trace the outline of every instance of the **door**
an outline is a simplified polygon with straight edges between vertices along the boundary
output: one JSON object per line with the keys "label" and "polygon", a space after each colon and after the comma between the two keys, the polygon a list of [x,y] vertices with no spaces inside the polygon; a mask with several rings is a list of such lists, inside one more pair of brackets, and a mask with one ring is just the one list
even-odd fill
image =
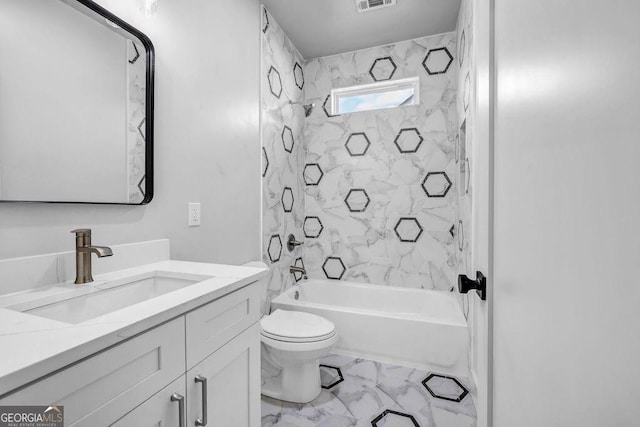
{"label": "door", "polygon": [[[112,427],[184,427],[184,415],[186,402],[185,381],[184,375],[178,379],[132,411],[113,424]],[[182,410],[182,422],[179,418]]]}
{"label": "door", "polygon": [[492,192],[493,87],[492,28],[492,0],[463,0],[458,30],[458,43],[460,51],[459,101],[460,143],[462,147],[459,162],[461,170],[459,185],[460,224],[458,245],[461,253],[461,272],[475,280],[477,271],[486,275],[487,299],[482,301],[477,293],[472,291],[465,295],[464,306],[467,310],[467,319],[470,332],[470,371],[477,388],[476,407],[479,427],[488,427],[492,425],[491,412],[491,395],[492,385],[491,362],[492,342],[491,313],[493,300],[492,285],[492,240],[493,236],[492,211],[493,207]]}
{"label": "door", "polygon": [[596,1],[502,1],[495,1],[495,61],[496,65],[494,219],[494,427],[623,427],[640,425],[640,342],[638,330],[640,325],[640,126],[640,2],[636,0]]}
{"label": "door", "polygon": [[246,427],[258,427],[260,423],[260,344],[259,323],[256,323],[212,354],[193,368],[187,372],[187,425],[192,426],[200,425]]}

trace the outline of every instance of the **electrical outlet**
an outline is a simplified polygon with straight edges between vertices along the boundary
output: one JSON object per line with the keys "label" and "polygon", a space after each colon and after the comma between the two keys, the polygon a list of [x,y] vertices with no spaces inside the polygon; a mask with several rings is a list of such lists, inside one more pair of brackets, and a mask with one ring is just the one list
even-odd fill
{"label": "electrical outlet", "polygon": [[197,226],[201,225],[201,203],[188,203],[188,224],[190,227]]}

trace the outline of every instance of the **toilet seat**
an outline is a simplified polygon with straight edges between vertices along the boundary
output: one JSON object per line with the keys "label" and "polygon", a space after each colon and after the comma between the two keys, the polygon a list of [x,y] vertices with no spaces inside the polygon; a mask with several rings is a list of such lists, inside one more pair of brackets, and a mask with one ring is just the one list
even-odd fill
{"label": "toilet seat", "polygon": [[332,322],[322,317],[309,313],[277,309],[270,315],[265,317],[261,320],[262,336],[277,341],[292,343],[308,343],[328,340],[336,335],[335,326]]}

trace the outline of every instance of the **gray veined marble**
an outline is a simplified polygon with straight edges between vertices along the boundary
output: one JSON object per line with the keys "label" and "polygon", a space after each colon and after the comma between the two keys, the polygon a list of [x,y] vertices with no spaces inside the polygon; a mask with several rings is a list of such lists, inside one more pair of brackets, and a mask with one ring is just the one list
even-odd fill
{"label": "gray veined marble", "polygon": [[[377,426],[442,427],[476,427],[476,411],[471,396],[466,394],[460,402],[449,401],[433,397],[422,383],[430,374],[420,370],[334,354],[330,354],[321,360],[321,377],[323,390],[317,399],[307,404],[295,404],[262,397],[262,427],[305,426],[317,426],[338,427],[342,426],[365,427]],[[444,393],[457,393],[458,389],[445,380],[436,377],[432,387]],[[469,388],[467,379],[457,379],[464,387]]]}
{"label": "gray veined marble", "polygon": [[128,109],[127,144],[128,185],[129,203],[139,203],[145,198],[145,143],[146,137],[145,133],[146,109],[146,61],[141,59],[140,52],[144,52],[144,48],[135,44],[132,40],[127,43],[128,61],[127,69],[128,75]]}
{"label": "gray veined marble", "polygon": [[[457,130],[455,114],[457,67],[451,67],[456,50],[455,34],[439,35],[335,56],[303,61],[296,49],[266,9],[263,15],[262,115],[264,219],[264,261],[271,264],[269,296],[277,295],[294,283],[287,269],[301,255],[311,278],[329,278],[399,286],[449,290],[456,279],[456,246],[449,230],[456,221],[457,190],[449,191],[456,186],[455,141]],[[327,99],[332,88],[419,76],[421,83],[421,105],[393,109],[333,116],[328,108]],[[284,238],[290,233],[306,239],[305,246],[290,253],[284,251],[274,263],[268,252],[269,241],[275,234]],[[317,105],[305,121],[303,104]]]}
{"label": "gray veined marble", "polygon": [[[421,103],[415,106],[331,116],[330,111],[317,108],[306,121],[304,129],[305,163],[317,165],[324,172],[318,184],[305,186],[305,217],[315,219],[305,223],[308,239],[304,255],[310,278],[334,278],[385,285],[448,290],[454,285],[456,274],[456,245],[449,231],[456,221],[457,195],[456,185],[455,142],[458,127],[456,117],[457,69],[455,65],[456,37],[451,33],[307,61],[304,66],[305,84],[305,103],[324,104],[332,89],[385,80],[419,76]],[[336,272],[337,260],[344,266],[345,271]]]}
{"label": "gray veined marble", "polygon": [[473,125],[475,118],[475,107],[469,103],[473,99],[472,92],[475,86],[471,76],[476,75],[473,71],[475,66],[473,58],[469,53],[474,43],[472,27],[473,19],[473,11],[470,2],[462,1],[456,34],[460,56],[458,76],[458,84],[459,88],[456,105],[457,113],[458,144],[456,152],[456,179],[460,182],[457,190],[458,208],[456,213],[458,226],[456,231],[458,244],[456,254],[459,273],[470,275],[474,274],[471,263],[472,257],[472,192],[470,164],[472,159]]}
{"label": "gray veined marble", "polygon": [[[289,234],[294,234],[298,241],[303,239],[304,207],[305,200],[303,174],[305,151],[303,144],[303,132],[305,116],[303,105],[304,71],[302,67],[303,59],[269,12],[264,8],[262,27],[262,78],[261,109],[262,124],[261,129],[263,156],[262,174],[263,202],[263,261],[270,266],[268,285],[268,296],[262,311],[268,312],[270,299],[279,294],[295,283],[295,278],[289,271],[289,267],[302,257],[302,248],[298,247],[291,253],[282,244]],[[312,179],[317,176],[309,170]]]}

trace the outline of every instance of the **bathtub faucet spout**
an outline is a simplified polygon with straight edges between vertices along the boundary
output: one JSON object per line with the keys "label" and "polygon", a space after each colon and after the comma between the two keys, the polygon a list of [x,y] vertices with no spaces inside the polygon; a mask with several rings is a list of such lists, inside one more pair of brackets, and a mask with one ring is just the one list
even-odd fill
{"label": "bathtub faucet spout", "polygon": [[299,273],[303,275],[302,278],[306,280],[307,278],[307,274],[305,269],[301,267],[293,266],[291,266],[289,270],[291,274]]}

